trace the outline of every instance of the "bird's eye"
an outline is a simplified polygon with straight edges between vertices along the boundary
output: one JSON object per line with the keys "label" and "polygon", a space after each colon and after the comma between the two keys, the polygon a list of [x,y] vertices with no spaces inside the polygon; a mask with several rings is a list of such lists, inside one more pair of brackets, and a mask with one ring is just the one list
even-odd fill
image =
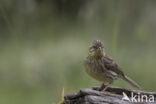
{"label": "bird's eye", "polygon": [[97,48],[95,47],[97,46],[93,46],[89,48],[94,49]]}
{"label": "bird's eye", "polygon": [[93,48],[96,48],[96,46],[93,46]]}

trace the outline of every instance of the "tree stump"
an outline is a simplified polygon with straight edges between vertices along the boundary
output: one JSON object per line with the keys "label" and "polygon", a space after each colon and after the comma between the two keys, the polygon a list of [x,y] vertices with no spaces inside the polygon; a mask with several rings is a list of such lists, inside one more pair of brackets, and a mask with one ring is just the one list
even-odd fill
{"label": "tree stump", "polygon": [[64,104],[156,104],[156,92],[148,92],[137,90],[130,90],[122,88],[116,87],[107,87],[109,88],[105,91],[97,91],[98,87],[94,87],[93,89],[81,89],[78,93],[69,95],[65,95],[64,98],[65,99],[63,103]]}

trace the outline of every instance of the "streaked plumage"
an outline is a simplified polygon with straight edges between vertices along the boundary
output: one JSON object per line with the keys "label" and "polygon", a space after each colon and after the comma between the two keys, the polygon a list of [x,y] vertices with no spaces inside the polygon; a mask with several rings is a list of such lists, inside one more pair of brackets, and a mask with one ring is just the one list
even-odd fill
{"label": "streaked plumage", "polygon": [[92,77],[99,81],[101,81],[106,85],[112,84],[114,80],[118,80],[116,79],[120,78],[124,80],[134,87],[139,88],[138,84],[136,83],[125,75],[121,69],[112,58],[109,57],[104,51],[104,47],[103,43],[99,40],[94,40],[92,44],[90,48],[89,47],[89,52],[87,57],[85,58],[84,63],[86,70],[87,73]]}

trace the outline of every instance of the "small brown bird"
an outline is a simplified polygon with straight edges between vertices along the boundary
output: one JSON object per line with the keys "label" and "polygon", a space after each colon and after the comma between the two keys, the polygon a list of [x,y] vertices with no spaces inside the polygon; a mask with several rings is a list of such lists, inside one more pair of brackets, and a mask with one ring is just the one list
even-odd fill
{"label": "small brown bird", "polygon": [[136,88],[139,88],[139,85],[131,79],[125,75],[121,69],[112,58],[111,58],[106,54],[104,50],[104,46],[102,42],[99,40],[94,40],[92,44],[90,48],[89,47],[89,52],[87,57],[85,58],[84,63],[86,70],[87,73],[92,77],[99,81],[102,81],[103,82],[100,88],[99,87],[100,92],[102,90],[106,90],[110,84],[112,84],[114,80],[118,80],[116,79],[120,78],[127,82],[131,85]]}

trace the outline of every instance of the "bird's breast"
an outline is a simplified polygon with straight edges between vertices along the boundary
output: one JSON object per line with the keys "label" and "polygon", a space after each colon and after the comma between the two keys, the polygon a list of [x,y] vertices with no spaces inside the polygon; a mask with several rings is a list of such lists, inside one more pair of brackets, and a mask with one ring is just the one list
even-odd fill
{"label": "bird's breast", "polygon": [[101,61],[103,60],[88,60],[90,61],[86,62],[85,67],[86,67],[86,71],[90,76],[99,81],[108,82],[112,81],[107,77],[106,73],[107,75],[106,70],[104,66]]}

